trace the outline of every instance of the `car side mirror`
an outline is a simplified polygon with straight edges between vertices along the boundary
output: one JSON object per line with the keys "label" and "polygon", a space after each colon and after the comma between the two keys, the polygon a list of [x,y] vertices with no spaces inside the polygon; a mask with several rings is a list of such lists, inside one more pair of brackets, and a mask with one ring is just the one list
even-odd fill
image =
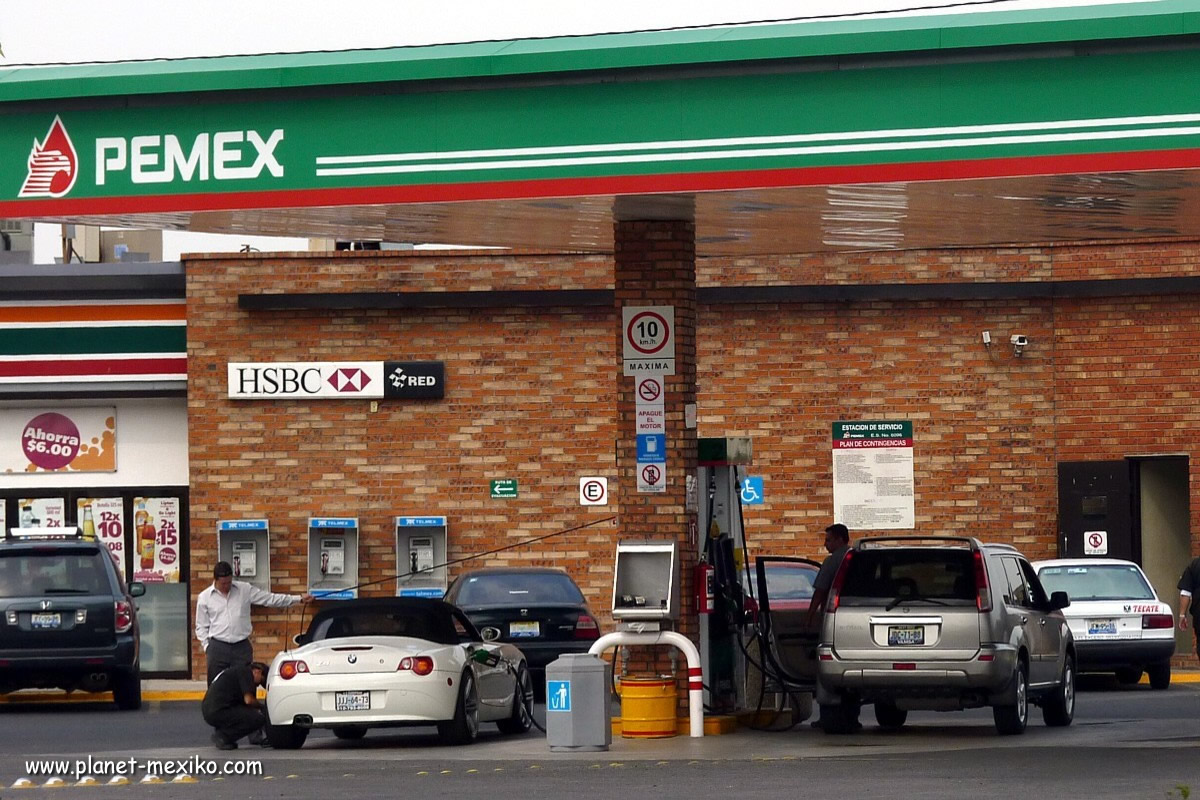
{"label": "car side mirror", "polygon": [[141,582],[134,581],[128,584],[128,589],[131,597],[140,597],[145,595],[146,591],[145,585]]}
{"label": "car side mirror", "polygon": [[488,642],[492,642],[497,641],[500,637],[500,631],[497,627],[487,626],[482,629],[480,633],[483,641]]}
{"label": "car side mirror", "polygon": [[1051,593],[1050,602],[1050,606],[1052,610],[1057,610],[1066,608],[1070,606],[1070,600],[1067,592],[1063,591],[1056,591]]}

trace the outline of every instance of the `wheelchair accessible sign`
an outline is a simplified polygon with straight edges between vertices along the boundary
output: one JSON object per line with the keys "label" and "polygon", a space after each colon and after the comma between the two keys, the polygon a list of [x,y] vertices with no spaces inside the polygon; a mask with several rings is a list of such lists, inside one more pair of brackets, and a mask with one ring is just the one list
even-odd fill
{"label": "wheelchair accessible sign", "polygon": [[756,505],[763,504],[764,498],[763,478],[749,476],[742,479],[740,486],[740,497],[742,505]]}

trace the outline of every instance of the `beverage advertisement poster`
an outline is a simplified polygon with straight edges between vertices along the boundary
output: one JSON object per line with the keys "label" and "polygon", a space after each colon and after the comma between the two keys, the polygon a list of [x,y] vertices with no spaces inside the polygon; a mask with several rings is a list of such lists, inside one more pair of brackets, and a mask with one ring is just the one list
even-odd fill
{"label": "beverage advertisement poster", "polygon": [[116,407],[81,407],[52,410],[44,408],[23,408],[5,409],[0,415],[0,471],[12,474],[38,474],[48,472],[112,472],[116,470]]}
{"label": "beverage advertisement poster", "polygon": [[64,527],[66,517],[66,502],[64,498],[50,498],[18,499],[19,515],[19,527],[23,528],[36,527]]}
{"label": "beverage advertisement poster", "polygon": [[180,502],[178,498],[136,497],[134,501],[134,526],[133,530],[134,550],[134,579],[138,581],[176,583],[180,581],[180,559],[182,546],[180,528]]}
{"label": "beverage advertisement poster", "polygon": [[124,501],[119,496],[108,498],[81,498],[77,500],[76,522],[84,538],[97,538],[104,543],[116,557],[120,574],[125,578],[127,524],[124,515]]}

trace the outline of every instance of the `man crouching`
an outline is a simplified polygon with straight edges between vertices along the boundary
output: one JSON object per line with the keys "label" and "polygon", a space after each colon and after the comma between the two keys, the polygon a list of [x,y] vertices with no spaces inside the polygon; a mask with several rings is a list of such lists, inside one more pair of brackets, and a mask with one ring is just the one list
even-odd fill
{"label": "man crouching", "polygon": [[216,677],[206,691],[201,708],[204,720],[215,729],[211,739],[218,750],[235,750],[239,739],[263,728],[266,722],[262,704],[257,698],[257,688],[266,685],[268,666],[260,662],[228,667]]}

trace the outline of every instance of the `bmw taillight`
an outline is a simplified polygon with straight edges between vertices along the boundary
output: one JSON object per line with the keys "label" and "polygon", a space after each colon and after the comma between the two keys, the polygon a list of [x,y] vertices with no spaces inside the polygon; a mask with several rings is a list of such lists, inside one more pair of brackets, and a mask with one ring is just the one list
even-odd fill
{"label": "bmw taillight", "polygon": [[825,605],[825,613],[832,613],[836,612],[840,601],[840,596],[843,585],[845,581],[849,566],[853,555],[853,551],[848,550],[844,555],[832,583],[829,598]]}
{"label": "bmw taillight", "polygon": [[1174,627],[1174,617],[1169,614],[1147,614],[1142,616],[1142,629],[1169,629]]}
{"label": "bmw taillight", "polygon": [[412,671],[415,675],[422,676],[432,673],[434,668],[434,663],[432,658],[427,656],[421,656],[417,657],[404,657],[400,661],[396,671]]}
{"label": "bmw taillight", "polygon": [[282,679],[289,680],[301,673],[309,673],[308,665],[303,660],[288,660],[281,662],[279,669],[279,674]]}
{"label": "bmw taillight", "polygon": [[980,613],[990,612],[992,608],[987,572],[982,551],[974,549],[973,554],[974,573],[977,596],[977,608]]}
{"label": "bmw taillight", "polygon": [[574,638],[578,640],[593,640],[598,639],[600,634],[598,624],[590,615],[584,614],[580,614],[576,622],[574,632]]}
{"label": "bmw taillight", "polygon": [[118,633],[126,633],[132,628],[133,624],[134,614],[132,604],[127,601],[119,600],[114,602],[115,620],[115,631]]}

